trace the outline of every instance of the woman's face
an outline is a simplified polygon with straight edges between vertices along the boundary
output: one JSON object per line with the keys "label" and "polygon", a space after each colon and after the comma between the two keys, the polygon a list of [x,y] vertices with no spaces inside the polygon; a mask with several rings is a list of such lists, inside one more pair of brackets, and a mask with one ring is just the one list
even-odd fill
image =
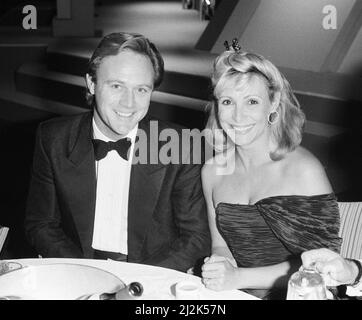
{"label": "woman's face", "polygon": [[238,86],[236,80],[227,80],[217,94],[217,100],[219,112],[220,125],[235,145],[245,147],[249,146],[263,137],[269,139],[269,133],[268,116],[272,109],[272,104],[269,98],[268,90],[265,81],[259,76],[253,75],[242,84]]}

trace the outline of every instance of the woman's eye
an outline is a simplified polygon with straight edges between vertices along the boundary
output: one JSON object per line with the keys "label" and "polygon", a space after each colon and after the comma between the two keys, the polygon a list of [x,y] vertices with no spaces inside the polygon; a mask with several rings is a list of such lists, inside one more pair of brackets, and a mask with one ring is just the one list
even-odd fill
{"label": "woman's eye", "polygon": [[223,100],[221,102],[222,105],[230,105],[231,104],[231,100],[227,99]]}
{"label": "woman's eye", "polygon": [[255,99],[251,99],[247,102],[251,105],[255,105],[258,104],[258,101]]}
{"label": "woman's eye", "polygon": [[145,88],[140,88],[139,87],[138,92],[142,93],[146,93],[149,91]]}

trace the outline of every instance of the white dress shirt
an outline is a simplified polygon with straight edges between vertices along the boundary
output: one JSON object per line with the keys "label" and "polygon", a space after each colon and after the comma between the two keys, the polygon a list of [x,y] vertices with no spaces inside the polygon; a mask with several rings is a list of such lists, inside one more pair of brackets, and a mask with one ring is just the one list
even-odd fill
{"label": "white dress shirt", "polygon": [[[131,168],[133,155],[134,143],[138,127],[133,128],[126,137],[130,138],[132,143],[130,150],[128,161],[124,159],[114,150],[108,152],[107,156],[99,161],[96,161],[96,177],[97,181],[96,188],[96,203],[93,235],[92,248],[99,250],[128,254],[127,233],[128,235],[128,202]],[[99,129],[93,118],[93,138],[105,141],[114,141],[103,134]]]}

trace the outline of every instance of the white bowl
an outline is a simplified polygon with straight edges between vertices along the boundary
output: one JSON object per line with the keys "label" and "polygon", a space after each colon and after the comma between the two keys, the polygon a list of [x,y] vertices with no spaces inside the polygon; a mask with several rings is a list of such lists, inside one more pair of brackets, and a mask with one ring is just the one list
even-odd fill
{"label": "white bowl", "polygon": [[0,276],[0,297],[7,297],[11,299],[40,300],[73,300],[78,298],[83,295],[88,294],[108,292],[114,292],[126,286],[118,277],[111,273],[94,267],[76,264],[46,264],[48,265],[30,266],[9,272]]}

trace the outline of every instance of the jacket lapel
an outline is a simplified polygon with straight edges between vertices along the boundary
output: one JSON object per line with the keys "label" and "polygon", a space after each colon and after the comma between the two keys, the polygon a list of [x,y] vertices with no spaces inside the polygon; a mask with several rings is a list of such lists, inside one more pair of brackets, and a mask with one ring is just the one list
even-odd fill
{"label": "jacket lapel", "polygon": [[92,138],[92,119],[93,113],[91,112],[85,115],[77,125],[72,130],[68,148],[69,148],[69,154],[68,158],[73,166],[69,180],[72,190],[76,195],[72,194],[70,198],[74,199],[74,203],[71,203],[72,207],[73,217],[83,250],[85,258],[93,258],[92,240],[95,210],[96,190],[96,184],[95,163],[93,147],[91,140]]}
{"label": "jacket lapel", "polygon": [[158,143],[158,136],[155,141],[150,140],[150,132],[149,119],[139,122],[138,138],[140,130],[146,133],[147,139],[147,146],[142,146],[147,148],[147,155],[148,163],[144,164],[132,164],[130,183],[128,211],[128,253],[130,261],[139,261],[142,252],[142,248],[145,238],[148,225],[149,225],[159,197],[162,185],[166,172],[166,166],[161,163],[149,164],[150,154],[150,149],[157,150],[158,155]]}

